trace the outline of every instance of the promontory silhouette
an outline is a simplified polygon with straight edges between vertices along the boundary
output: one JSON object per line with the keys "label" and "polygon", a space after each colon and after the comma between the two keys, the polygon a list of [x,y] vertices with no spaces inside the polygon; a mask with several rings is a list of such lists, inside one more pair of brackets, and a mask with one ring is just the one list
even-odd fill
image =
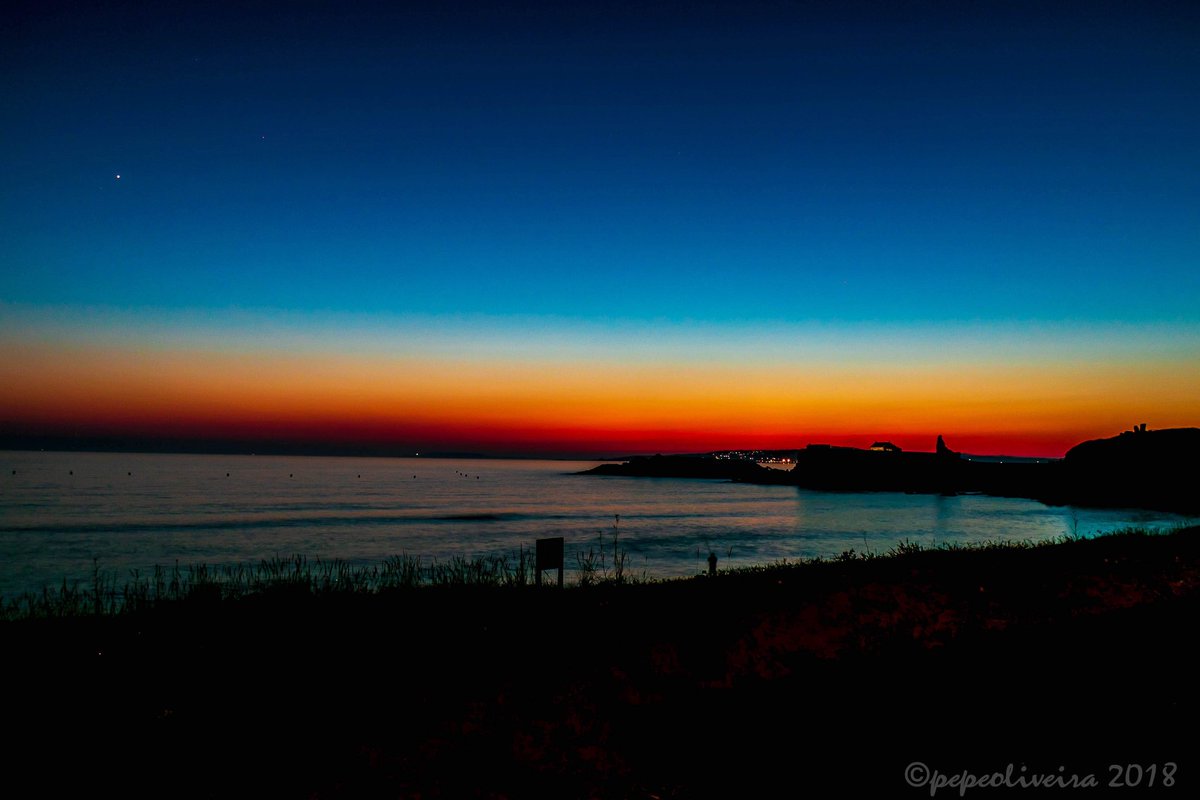
{"label": "promontory silhouette", "polygon": [[966,455],[952,450],[939,435],[933,452],[905,452],[885,442],[868,449],[812,444],[797,452],[792,470],[768,469],[751,461],[717,458],[711,455],[632,457],[622,464],[605,464],[583,474],[653,477],[722,479],[749,483],[790,485],[827,491],[888,491],[949,494],[972,493],[1031,498],[1054,504],[1144,508],[1185,513],[1200,513],[1200,499],[1189,463],[1200,450],[1200,428],[1149,430],[1142,424],[1115,437],[1088,441],[1075,446],[1061,459],[1032,459]]}

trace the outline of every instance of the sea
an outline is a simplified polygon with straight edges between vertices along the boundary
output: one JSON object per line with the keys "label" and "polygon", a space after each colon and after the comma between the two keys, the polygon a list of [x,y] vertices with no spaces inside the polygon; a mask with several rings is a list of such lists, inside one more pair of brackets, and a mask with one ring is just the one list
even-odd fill
{"label": "sea", "polygon": [[611,548],[614,537],[625,554],[625,574],[645,578],[688,576],[706,571],[710,552],[724,569],[859,552],[884,552],[906,541],[928,546],[1008,540],[1042,541],[1068,534],[1089,536],[1135,526],[1164,530],[1198,519],[1136,509],[1097,509],[1047,505],[1031,500],[971,495],[948,496],[895,493],[830,493],[783,486],[757,486],[710,480],[589,476],[576,474],[601,462],[585,461],[413,458],[382,458],[0,451],[0,597],[78,581],[86,586],[96,567],[120,581],[160,566],[253,564],[265,558],[294,556],[371,565],[397,554],[419,556],[424,564],[456,557],[514,556],[540,538],[563,537],[568,582],[588,548]]}

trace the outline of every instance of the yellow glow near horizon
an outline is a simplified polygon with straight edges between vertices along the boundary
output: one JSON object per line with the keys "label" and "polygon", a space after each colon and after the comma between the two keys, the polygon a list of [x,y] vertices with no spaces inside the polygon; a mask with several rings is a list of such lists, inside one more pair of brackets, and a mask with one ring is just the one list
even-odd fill
{"label": "yellow glow near horizon", "polygon": [[81,426],[112,431],[154,430],[169,424],[175,432],[210,435],[230,426],[244,433],[258,424],[283,436],[289,424],[317,437],[442,435],[464,443],[475,438],[551,447],[558,436],[564,449],[599,445],[607,435],[617,441],[651,441],[656,434],[677,442],[738,446],[738,439],[803,444],[817,437],[928,435],[932,431],[1018,442],[1114,433],[1135,421],[1151,420],[1156,428],[1197,423],[1200,367],[1168,358],[1113,362],[1048,359],[1019,363],[1004,359],[938,362],[925,356],[896,361],[859,350],[852,359],[763,363],[762,359],[673,360],[645,356],[635,359],[570,357],[571,353],[434,357],[285,350],[227,351],[165,346],[129,347],[12,340],[0,365],[0,401],[6,420],[41,426]]}

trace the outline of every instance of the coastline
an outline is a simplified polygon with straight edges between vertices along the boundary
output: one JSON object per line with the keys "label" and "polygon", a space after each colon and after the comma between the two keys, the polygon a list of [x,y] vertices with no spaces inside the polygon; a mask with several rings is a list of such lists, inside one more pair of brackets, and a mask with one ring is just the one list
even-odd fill
{"label": "coastline", "polygon": [[811,445],[797,452],[795,466],[790,470],[769,469],[752,462],[696,456],[649,456],[629,458],[624,464],[603,464],[581,474],[609,476],[699,478],[768,485],[789,485],[824,491],[886,491],[929,494],[974,493],[1032,499],[1051,505],[1139,508],[1185,514],[1200,514],[1200,492],[1195,491],[1190,455],[1200,449],[1200,427],[1146,431],[1144,427],[1114,437],[1080,443],[1059,460],[1036,461],[964,456],[946,447],[940,436],[936,452],[908,452]]}

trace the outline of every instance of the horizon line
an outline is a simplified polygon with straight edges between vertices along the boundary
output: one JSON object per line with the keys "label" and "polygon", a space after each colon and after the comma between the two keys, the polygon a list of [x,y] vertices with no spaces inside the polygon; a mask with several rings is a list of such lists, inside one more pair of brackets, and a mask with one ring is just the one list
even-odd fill
{"label": "horizon line", "polygon": [[[198,455],[365,458],[595,461],[624,461],[631,458],[661,456],[699,457],[728,452],[756,452],[766,454],[798,453],[811,446],[827,445],[841,448],[871,450],[870,444],[861,446],[834,444],[816,440],[790,447],[725,447],[706,450],[624,449],[600,453],[593,451],[538,449],[523,451],[500,449],[493,450],[404,448],[393,445],[370,445],[342,442],[265,441],[249,443],[224,440],[190,440],[154,443],[140,437],[114,437],[110,439],[98,437],[72,438],[33,436],[0,436],[0,452],[35,452]],[[1063,456],[954,451],[965,457],[1061,460]],[[904,449],[909,453],[935,452],[922,450]],[[838,436],[839,439],[856,438],[871,439],[871,436],[853,437]]]}

